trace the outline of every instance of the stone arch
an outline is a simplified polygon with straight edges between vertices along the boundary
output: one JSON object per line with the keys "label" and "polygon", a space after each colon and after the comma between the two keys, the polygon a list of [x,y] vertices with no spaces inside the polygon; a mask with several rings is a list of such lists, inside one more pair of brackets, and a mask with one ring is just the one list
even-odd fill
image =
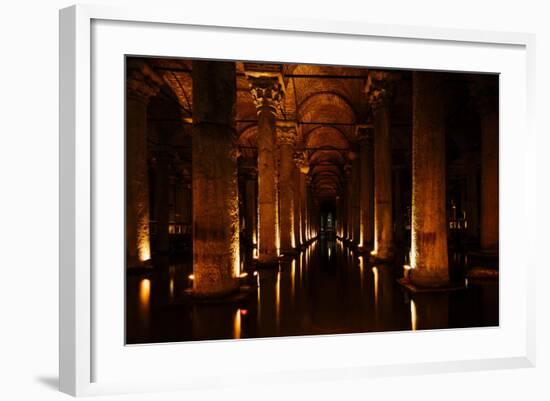
{"label": "stone arch", "polygon": [[[340,122],[353,124],[356,120],[356,112],[350,101],[340,94],[332,91],[323,91],[321,92],[316,92],[303,99],[298,107],[298,113],[299,121],[306,122],[323,121],[322,115],[337,115]],[[329,119],[324,120],[329,121]]]}

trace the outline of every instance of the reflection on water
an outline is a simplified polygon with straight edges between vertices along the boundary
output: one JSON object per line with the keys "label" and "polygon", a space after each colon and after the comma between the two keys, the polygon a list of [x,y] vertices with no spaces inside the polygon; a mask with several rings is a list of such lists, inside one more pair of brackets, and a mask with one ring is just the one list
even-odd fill
{"label": "reflection on water", "polygon": [[236,339],[240,339],[241,337],[241,309],[237,309],[235,312],[234,316],[233,329],[233,338]]}
{"label": "reflection on water", "polygon": [[150,289],[151,283],[149,279],[142,279],[140,283],[139,295],[140,305],[140,315],[144,323],[147,323],[149,319],[150,307]]}
{"label": "reflection on water", "polygon": [[411,328],[413,331],[417,330],[417,318],[416,305],[414,299],[411,299],[410,302],[411,322]]}
{"label": "reflection on water", "polygon": [[379,264],[374,266],[369,263],[368,258],[355,254],[339,241],[320,240],[313,243],[293,259],[281,261],[278,269],[259,270],[257,278],[259,286],[249,297],[237,303],[217,303],[191,304],[184,295],[184,290],[191,285],[189,264],[176,264],[157,268],[146,276],[129,273],[127,283],[127,343],[137,343],[306,335],[486,326],[498,325],[498,282],[469,283],[467,290],[447,293],[416,294],[411,297],[395,281],[403,272],[402,267]]}

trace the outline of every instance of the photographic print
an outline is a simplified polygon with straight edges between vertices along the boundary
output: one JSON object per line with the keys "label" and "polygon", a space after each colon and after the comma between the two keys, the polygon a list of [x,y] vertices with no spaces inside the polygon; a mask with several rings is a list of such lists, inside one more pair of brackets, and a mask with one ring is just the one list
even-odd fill
{"label": "photographic print", "polygon": [[499,75],[347,66],[126,56],[125,252],[126,344],[239,339],[499,326]]}

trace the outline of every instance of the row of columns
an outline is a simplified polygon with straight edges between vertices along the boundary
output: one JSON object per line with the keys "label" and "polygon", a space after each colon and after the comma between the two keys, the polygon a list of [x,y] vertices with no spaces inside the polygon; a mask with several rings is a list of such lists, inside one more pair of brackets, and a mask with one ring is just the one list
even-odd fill
{"label": "row of columns", "polygon": [[[167,145],[159,145],[153,150],[149,149],[147,138],[149,130],[155,128],[148,125],[147,112],[150,99],[159,93],[162,80],[145,62],[129,59],[128,64],[127,93],[127,149],[126,153],[127,169],[126,195],[127,199],[126,220],[127,266],[134,267],[149,265],[152,256],[150,224],[152,213],[156,221],[156,238],[155,251],[161,254],[169,251],[169,222],[171,217],[181,223],[191,223],[191,191],[187,188],[188,182],[174,182],[170,169],[170,160],[172,156]],[[148,153],[154,153],[154,190],[155,198],[151,206],[148,158]],[[173,196],[174,216],[170,216],[169,211],[170,196]]]}
{"label": "row of columns", "polygon": [[[214,295],[232,291],[237,288],[240,271],[239,254],[239,222],[236,131],[234,117],[236,92],[235,63],[196,61],[193,65],[193,108],[194,128],[192,145],[193,247],[194,292],[199,295]],[[280,251],[289,252],[317,235],[317,216],[303,158],[295,155],[296,127],[288,124],[277,126],[276,118],[284,92],[281,77],[277,74],[249,74],[252,95],[258,111],[258,133],[257,188],[247,187],[246,193],[258,192],[246,210],[250,217],[251,234],[257,242],[259,263],[276,263]],[[448,283],[447,236],[445,186],[445,164],[444,115],[441,76],[435,73],[413,72],[413,127],[411,280],[418,285],[440,286]],[[373,109],[374,138],[363,134],[359,146],[359,158],[355,152],[348,167],[347,194],[338,204],[343,219],[342,234],[363,248],[373,242],[373,254],[377,259],[391,258],[393,233],[390,123],[387,100],[386,73],[372,73],[366,89]],[[127,229],[128,266],[143,265],[151,256],[149,237],[149,210],[147,166],[147,100],[158,93],[160,80],[145,64],[131,64],[128,80],[127,125],[128,140]],[[498,244],[498,119],[494,108],[482,118],[482,246],[493,250]]]}
{"label": "row of columns", "polygon": [[126,118],[127,136],[126,160],[127,164],[127,171],[126,194],[127,201],[126,216],[126,232],[127,266],[140,266],[151,260],[151,253],[149,223],[150,219],[149,190],[149,182],[147,168],[147,111],[149,100],[160,91],[161,79],[144,63],[129,58],[128,63]]}
{"label": "row of columns", "polygon": [[340,207],[340,213],[343,224],[340,234],[344,239],[355,244],[361,252],[372,249],[371,254],[375,260],[390,260],[393,255],[392,177],[391,143],[389,106],[388,73],[374,71],[369,74],[366,90],[367,98],[372,110],[373,118],[374,136],[366,126],[358,125],[357,134],[359,153],[350,152],[350,163],[345,166],[346,184],[346,193],[344,207]]}
{"label": "row of columns", "polygon": [[306,161],[301,152],[296,153],[297,127],[295,121],[277,121],[284,95],[284,85],[279,71],[259,71],[252,68],[246,70],[258,116],[257,138],[258,204],[258,234],[257,238],[258,262],[263,265],[276,264],[279,256],[295,253],[299,246],[303,245],[315,235],[314,218],[311,214],[311,195],[307,183]]}
{"label": "row of columns", "polygon": [[[415,285],[426,287],[441,287],[449,284],[447,226],[445,138],[445,98],[443,76],[437,73],[413,72],[412,187],[410,272],[409,279]],[[394,181],[392,173],[390,118],[388,105],[390,73],[374,71],[369,74],[366,90],[373,117],[373,138],[366,127],[358,126],[359,154],[359,164],[355,153],[350,152],[350,162],[345,167],[346,182],[344,199],[339,199],[337,206],[341,222],[337,231],[344,239],[355,244],[361,252],[372,247],[372,258],[380,261],[389,260],[393,257],[394,227],[392,188]],[[477,85],[473,96],[484,101],[479,105],[482,144],[481,167],[481,200],[480,245],[483,252],[496,255],[498,248],[498,110],[494,89]]]}

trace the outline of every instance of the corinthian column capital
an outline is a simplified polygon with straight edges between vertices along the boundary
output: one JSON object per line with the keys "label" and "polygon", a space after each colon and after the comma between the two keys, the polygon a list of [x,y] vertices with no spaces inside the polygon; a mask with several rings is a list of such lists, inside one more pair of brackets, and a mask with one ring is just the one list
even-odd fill
{"label": "corinthian column capital", "polygon": [[276,124],[277,143],[280,145],[289,145],[294,146],[296,142],[297,135],[297,131],[295,122],[291,121],[281,121]]}
{"label": "corinthian column capital", "polygon": [[281,103],[284,97],[284,86],[281,74],[276,72],[245,71],[248,78],[252,97],[258,113],[262,111],[268,111],[275,114],[281,110]]}
{"label": "corinthian column capital", "polygon": [[374,110],[380,107],[387,106],[388,102],[391,97],[391,83],[396,78],[393,73],[387,71],[371,70],[368,74],[367,82],[364,90],[366,94],[369,105]]}
{"label": "corinthian column capital", "polygon": [[155,96],[159,91],[162,84],[162,80],[152,69],[149,65],[142,61],[130,59],[128,62],[128,73],[126,81],[127,91],[128,97],[135,99],[144,103],[148,102],[150,97]]}
{"label": "corinthian column capital", "polygon": [[310,169],[308,160],[307,159],[307,155],[305,151],[298,151],[300,152],[295,152],[293,156],[294,162],[295,162],[297,167],[302,174],[308,174]]}

